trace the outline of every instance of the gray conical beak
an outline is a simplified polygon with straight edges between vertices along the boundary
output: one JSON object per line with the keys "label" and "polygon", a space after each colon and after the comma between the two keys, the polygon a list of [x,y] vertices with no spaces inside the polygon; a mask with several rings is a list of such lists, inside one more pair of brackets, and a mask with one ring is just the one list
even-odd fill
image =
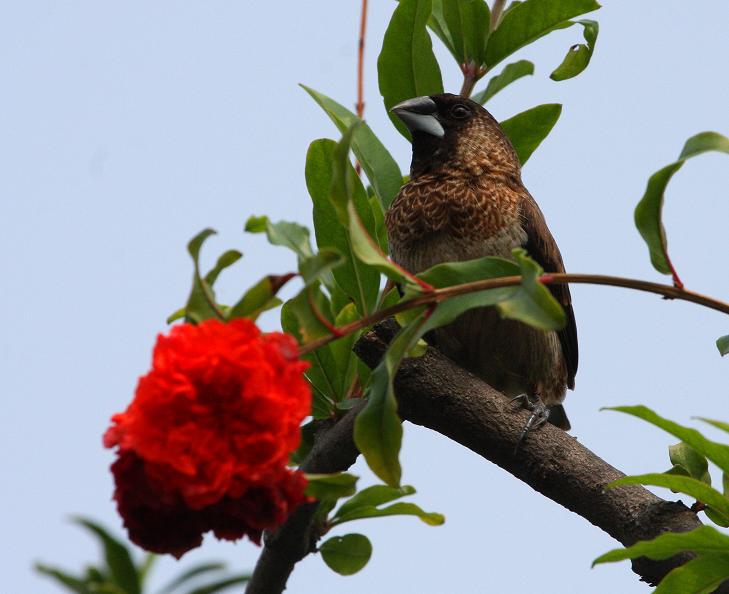
{"label": "gray conical beak", "polygon": [[436,117],[437,109],[436,103],[430,97],[424,96],[404,101],[392,107],[390,111],[399,117],[412,133],[417,131],[426,133],[440,138],[444,136],[445,132],[441,124]]}

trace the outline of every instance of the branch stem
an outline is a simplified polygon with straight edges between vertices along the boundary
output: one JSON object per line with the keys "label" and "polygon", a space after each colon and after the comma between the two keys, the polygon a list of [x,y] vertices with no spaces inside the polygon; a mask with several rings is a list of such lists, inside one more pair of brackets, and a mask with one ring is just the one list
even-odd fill
{"label": "branch stem", "polygon": [[[367,18],[368,0],[362,0],[358,46],[357,83],[357,94],[356,113],[358,118],[363,119],[365,106],[364,101],[364,56],[366,33]],[[355,168],[358,175],[361,175],[361,166],[358,160],[355,164]]]}
{"label": "branch stem", "polygon": [[[373,314],[337,328],[337,332],[317,339],[301,346],[300,355],[305,355],[341,337],[365,328],[403,311],[423,306],[439,303],[449,298],[480,291],[519,285],[522,281],[522,276],[510,276],[476,281],[428,291],[411,299],[373,313]],[[724,302],[701,294],[664,284],[635,279],[607,275],[570,273],[549,273],[541,276],[539,281],[544,284],[588,284],[620,287],[657,294],[669,299],[688,301],[729,315],[729,303]]]}

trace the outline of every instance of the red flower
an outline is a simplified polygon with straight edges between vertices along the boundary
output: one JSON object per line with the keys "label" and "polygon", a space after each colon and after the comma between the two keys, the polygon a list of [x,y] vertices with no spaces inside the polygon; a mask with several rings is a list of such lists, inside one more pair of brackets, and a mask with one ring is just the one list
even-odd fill
{"label": "red flower", "polygon": [[160,335],[154,350],[152,370],[139,381],[135,397],[125,412],[112,416],[113,424],[103,437],[106,447],[119,446],[119,458],[112,467],[116,485],[115,499],[132,541],[154,552],[169,552],[178,556],[201,543],[203,532],[213,530],[218,537],[233,539],[246,535],[257,543],[262,530],[279,525],[303,499],[304,477],[287,469],[288,456],[299,445],[301,420],[310,413],[310,390],[302,374],[308,365],[297,358],[297,345],[291,337],[280,333],[262,334],[250,320],[240,319],[225,323],[210,319],[197,326],[186,324],[175,326],[167,337]]}

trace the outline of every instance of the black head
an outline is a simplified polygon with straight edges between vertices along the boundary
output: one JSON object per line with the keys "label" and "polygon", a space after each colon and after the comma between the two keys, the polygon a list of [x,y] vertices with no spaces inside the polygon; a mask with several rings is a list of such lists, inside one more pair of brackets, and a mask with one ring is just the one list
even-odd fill
{"label": "black head", "polygon": [[399,117],[411,132],[413,153],[411,175],[415,176],[447,168],[451,173],[460,171],[471,174],[490,169],[518,169],[518,161],[509,141],[496,121],[487,110],[472,100],[448,93],[419,97],[401,102],[390,110]]}

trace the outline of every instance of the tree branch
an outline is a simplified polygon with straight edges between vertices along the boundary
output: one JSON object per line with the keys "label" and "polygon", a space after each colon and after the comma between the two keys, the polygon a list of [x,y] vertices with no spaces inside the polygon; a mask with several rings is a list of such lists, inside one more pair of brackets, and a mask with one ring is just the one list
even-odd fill
{"label": "tree branch", "polygon": [[[319,503],[302,504],[277,531],[264,533],[264,547],[246,589],[246,594],[276,594],[284,591],[288,579],[296,563],[315,550],[317,541],[320,536],[314,522],[314,517]],[[318,474],[342,472],[352,466],[359,455],[353,439],[354,420],[365,404],[364,399],[360,404],[352,408],[336,422],[331,420],[323,421],[314,438],[314,445],[301,466],[301,470],[308,473]]]}
{"label": "tree branch", "polygon": [[[565,432],[548,424],[528,436],[515,456],[514,452],[528,413],[511,405],[505,396],[457,365],[432,347],[422,357],[404,360],[394,382],[401,418],[437,431],[500,466],[547,497],[588,520],[626,546],[640,540],[649,539],[667,531],[681,532],[693,530],[701,525],[695,514],[679,502],[666,501],[640,486],[627,486],[605,491],[605,484],[625,475],[601,459]],[[269,537],[248,587],[247,594],[277,594],[282,592],[295,563],[314,550],[318,535],[312,522],[316,504],[301,507],[273,536]],[[355,461],[357,454],[351,432],[358,409],[350,411],[337,423],[324,428],[316,437],[315,446],[303,466],[308,472],[332,472],[344,470]],[[354,349],[370,368],[378,363],[398,328],[394,320],[386,320],[362,337]],[[664,561],[653,561],[643,558],[633,561],[633,570],[643,580],[652,584],[658,583],[670,570],[688,561],[692,555],[683,554]],[[729,593],[729,584],[725,584],[716,592]]]}

